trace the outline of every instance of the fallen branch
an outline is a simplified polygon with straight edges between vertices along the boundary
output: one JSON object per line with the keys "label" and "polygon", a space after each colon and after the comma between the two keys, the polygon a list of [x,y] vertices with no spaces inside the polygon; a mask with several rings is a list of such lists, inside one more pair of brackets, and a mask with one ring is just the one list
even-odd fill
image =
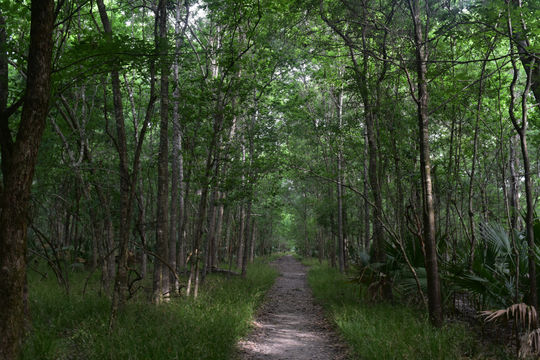
{"label": "fallen branch", "polygon": [[240,276],[241,274],[237,272],[231,271],[232,270],[218,268],[214,266],[212,266],[210,270],[211,273],[220,273],[228,275]]}

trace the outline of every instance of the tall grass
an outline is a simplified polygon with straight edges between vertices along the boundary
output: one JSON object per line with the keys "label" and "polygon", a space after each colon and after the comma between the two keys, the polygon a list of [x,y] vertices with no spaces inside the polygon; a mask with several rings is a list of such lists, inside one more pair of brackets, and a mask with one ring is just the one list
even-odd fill
{"label": "tall grass", "polygon": [[445,325],[442,329],[437,329],[431,326],[424,312],[409,308],[403,305],[384,303],[369,303],[363,300],[363,290],[356,284],[350,282],[336,270],[324,265],[312,264],[307,278],[317,300],[328,310],[328,314],[338,327],[344,338],[350,346],[355,358],[366,360],[405,359],[425,360],[446,359],[485,359],[506,358],[501,349],[492,350],[493,354],[488,355],[484,353],[472,332],[462,324],[455,323]]}
{"label": "tall grass", "polygon": [[142,298],[129,302],[124,312],[120,314],[115,330],[109,334],[108,325],[110,306],[110,300],[94,291],[83,297],[77,285],[82,282],[82,274],[71,279],[75,286],[71,295],[67,297],[52,280],[31,279],[30,286],[31,329],[25,343],[22,359],[161,359],[228,359],[234,351],[235,342],[248,331],[250,321],[258,305],[277,274],[272,268],[260,261],[249,267],[246,279],[217,275],[208,277],[197,299],[187,298],[178,298],[167,304],[156,306],[150,304]]}

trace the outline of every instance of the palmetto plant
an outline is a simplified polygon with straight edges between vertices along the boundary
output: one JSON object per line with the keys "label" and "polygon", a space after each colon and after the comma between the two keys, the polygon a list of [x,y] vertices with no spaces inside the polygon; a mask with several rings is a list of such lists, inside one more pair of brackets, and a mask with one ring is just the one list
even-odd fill
{"label": "palmetto plant", "polygon": [[532,306],[522,303],[517,303],[519,304],[514,304],[505,309],[495,310],[488,310],[480,312],[480,316],[484,317],[484,321],[488,322],[496,320],[501,318],[505,318],[508,320],[515,320],[523,327],[529,330],[532,329],[537,322],[537,318],[538,320],[536,309]]}
{"label": "palmetto plant", "polygon": [[385,253],[386,261],[383,263],[370,263],[370,256],[366,253],[359,253],[357,257],[356,262],[351,281],[364,284],[368,290],[368,296],[374,300],[381,296],[383,287],[391,285],[393,290],[410,299],[414,299],[425,302],[424,295],[427,289],[427,284],[426,273],[424,265],[424,257],[419,240],[413,237],[404,239],[400,239],[401,243],[397,240],[392,238],[386,239],[385,248]]}
{"label": "palmetto plant", "polygon": [[[535,327],[537,326],[538,320],[536,309],[532,306],[522,303],[517,304],[514,304],[504,309],[483,311],[479,314],[484,317],[484,321],[489,322],[501,319],[510,320],[512,323],[519,346],[518,356],[522,358],[540,354],[540,329]],[[520,329],[523,333],[520,337]]]}
{"label": "palmetto plant", "polygon": [[457,258],[462,260],[454,263],[445,263],[445,276],[450,286],[457,291],[464,291],[476,298],[477,304],[480,308],[492,307],[505,308],[513,304],[523,301],[527,292],[529,281],[528,277],[527,244],[522,233],[515,232],[512,239],[510,234],[499,224],[486,224],[481,224],[479,233],[480,237],[475,256],[471,264],[466,261],[467,257],[464,250]]}
{"label": "palmetto plant", "polygon": [[[443,293],[447,298],[454,292],[466,293],[476,309],[484,309],[488,308],[505,309],[515,303],[526,302],[529,287],[528,268],[528,249],[524,233],[515,232],[511,234],[498,223],[484,223],[479,226],[479,238],[476,249],[476,254],[471,264],[469,260],[469,250],[466,246],[459,248],[454,260],[441,259],[441,276],[443,283]],[[391,281],[393,289],[409,298],[426,292],[427,284],[423,253],[420,242],[414,237],[404,238],[400,245],[394,240],[388,238],[385,247],[386,263],[369,263],[369,256],[363,252],[357,259],[356,270],[352,280],[375,288]],[[535,233],[539,238],[540,230],[540,221],[536,222]],[[540,263],[540,250],[537,246],[535,250],[537,263]],[[414,275],[410,268],[414,268]]]}
{"label": "palmetto plant", "polygon": [[364,285],[367,290],[368,299],[372,301],[381,300],[383,297],[383,287],[388,284],[390,280],[388,272],[385,269],[385,263],[370,263],[370,257],[368,253],[360,252],[357,257],[355,266],[350,279],[351,282]]}

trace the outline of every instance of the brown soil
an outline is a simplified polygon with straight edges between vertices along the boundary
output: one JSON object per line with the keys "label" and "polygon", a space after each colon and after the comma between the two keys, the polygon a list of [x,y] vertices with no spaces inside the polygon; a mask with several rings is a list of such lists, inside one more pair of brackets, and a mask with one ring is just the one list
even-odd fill
{"label": "brown soil", "polygon": [[254,329],[248,337],[239,343],[240,359],[244,360],[265,359],[331,360],[346,359],[346,348],[343,343],[334,332],[331,326],[324,317],[323,310],[315,303],[306,279],[306,268],[298,261],[291,256],[285,256],[272,263],[280,273],[275,283],[266,296],[265,301],[254,324]]}

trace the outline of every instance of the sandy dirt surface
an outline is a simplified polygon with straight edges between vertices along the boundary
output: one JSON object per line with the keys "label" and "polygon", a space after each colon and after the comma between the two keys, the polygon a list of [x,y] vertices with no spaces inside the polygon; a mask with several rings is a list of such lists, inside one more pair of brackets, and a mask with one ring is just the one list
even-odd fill
{"label": "sandy dirt surface", "polygon": [[286,256],[276,260],[273,264],[281,274],[266,296],[265,301],[254,324],[254,329],[250,335],[238,344],[239,348],[239,358],[243,360],[263,359],[268,360],[287,359],[336,360],[347,359],[346,348],[325,318],[321,307],[314,303],[313,297],[306,278],[306,267],[291,256]]}

